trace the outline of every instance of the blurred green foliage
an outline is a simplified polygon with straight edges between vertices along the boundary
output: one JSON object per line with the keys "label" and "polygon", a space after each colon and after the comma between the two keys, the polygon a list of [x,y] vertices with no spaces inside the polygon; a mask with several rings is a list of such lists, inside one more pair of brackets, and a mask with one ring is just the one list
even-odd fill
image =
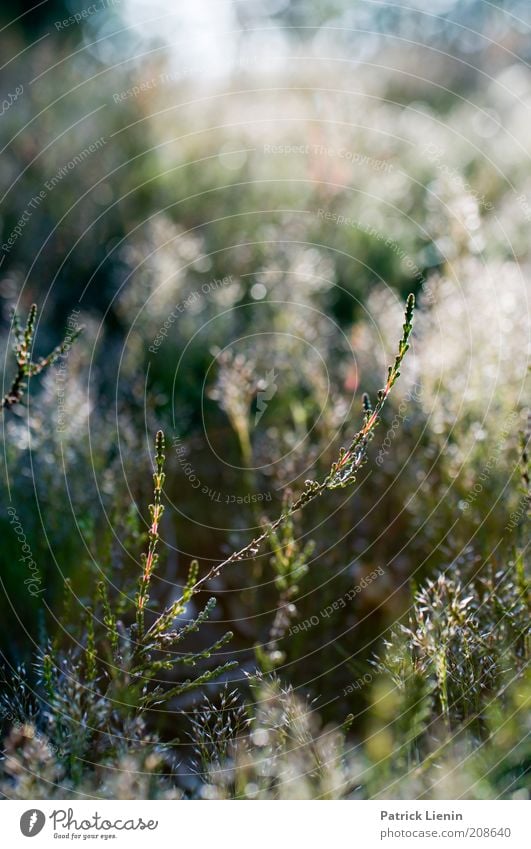
{"label": "blurred green foliage", "polygon": [[[57,28],[86,5],[48,2],[1,30],[3,94],[23,91],[3,113],[0,297],[2,351],[12,347],[10,310],[39,304],[34,357],[59,344],[65,323],[75,310],[86,331],[60,363],[30,382],[27,398],[3,416],[3,500],[14,509],[40,574],[41,595],[28,593],[20,543],[8,513],[0,516],[1,551],[0,640],[7,671],[31,660],[60,627],[59,606],[70,578],[75,605],[90,605],[97,581],[106,581],[127,603],[141,571],[140,544],[147,531],[151,434],[163,426],[167,437],[166,511],[160,527],[161,565],[150,594],[161,609],[185,582],[190,560],[197,557],[202,573],[253,538],[263,521],[280,513],[286,488],[300,493],[307,477],[319,478],[359,426],[362,390],[375,395],[396,344],[406,293],[414,290],[420,303],[411,350],[356,487],[319,500],[289,528],[285,561],[274,538],[270,549],[225,571],[210,586],[219,603],[208,634],[212,644],[231,626],[238,695],[220,697],[235,713],[234,728],[255,727],[249,745],[237,746],[215,711],[218,690],[211,689],[209,722],[196,715],[191,726],[216,730],[194,741],[201,755],[201,780],[165,783],[176,763],[159,746],[179,733],[188,759],[190,696],[147,718],[153,761],[135,751],[116,754],[119,771],[146,775],[138,787],[114,784],[105,772],[68,778],[68,792],[150,795],[180,793],[220,796],[443,794],[463,759],[462,791],[478,797],[524,792],[529,759],[521,701],[529,696],[520,674],[506,687],[499,666],[528,656],[518,639],[485,647],[472,624],[469,643],[480,658],[479,687],[494,655],[484,703],[462,706],[472,670],[461,667],[442,702],[434,657],[420,657],[421,607],[440,579],[454,598],[474,597],[491,629],[522,614],[528,500],[520,469],[519,431],[526,431],[531,185],[526,105],[531,95],[527,3],[485,4],[469,0],[427,10],[383,4],[234,3],[233,15],[241,29],[241,66],[228,49],[225,76],[209,77],[208,55],[189,71],[181,42],[168,49],[157,30],[132,26],[127,3]],[[66,781],[64,767],[47,745],[56,732],[48,714],[36,720],[23,699],[19,727],[4,723],[12,757],[1,792],[31,799],[48,792],[37,781],[25,787],[17,758],[40,759],[45,781]],[[253,28],[267,24],[282,33],[280,67],[263,61]],[[289,782],[291,733],[301,745],[300,782]],[[264,775],[261,765],[270,749],[278,753],[278,774]],[[375,675],[375,657],[393,666],[388,677]],[[285,736],[274,712],[295,717]],[[330,774],[314,765],[332,751]],[[521,595],[510,606],[518,567]],[[316,699],[320,719],[306,709],[306,699]],[[477,601],[498,574],[497,590]],[[15,375],[5,358],[4,387]],[[448,712],[456,738],[446,743]],[[258,661],[264,674],[247,687]],[[410,630],[409,639],[395,632],[397,621]],[[207,750],[222,776],[203,762]],[[507,724],[497,714],[515,705]],[[24,8],[10,4],[10,21]]]}

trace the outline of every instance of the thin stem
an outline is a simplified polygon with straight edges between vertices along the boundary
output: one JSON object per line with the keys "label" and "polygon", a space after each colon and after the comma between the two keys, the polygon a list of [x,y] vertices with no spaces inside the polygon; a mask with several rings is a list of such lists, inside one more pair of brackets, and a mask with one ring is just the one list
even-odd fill
{"label": "thin stem", "polygon": [[142,555],[144,566],[142,575],[139,582],[139,591],[136,598],[137,620],[137,637],[140,643],[144,634],[144,618],[145,608],[149,599],[149,589],[153,572],[158,560],[157,548],[159,540],[159,525],[164,509],[161,499],[165,475],[163,470],[165,458],[164,451],[164,433],[159,430],[155,438],[156,470],[153,475],[154,487],[154,502],[149,507],[151,523],[148,533],[148,547],[147,554]]}
{"label": "thin stem", "polygon": [[233,553],[223,561],[213,566],[208,573],[196,582],[193,587],[194,593],[205,583],[218,575],[222,569],[231,564],[242,560],[248,556],[254,557],[258,552],[263,542],[287,519],[328,490],[339,488],[354,483],[357,471],[366,459],[367,447],[377,425],[383,408],[392,388],[400,374],[400,366],[409,346],[415,302],[414,295],[410,294],[407,298],[402,338],[399,343],[398,352],[393,365],[389,367],[387,380],[383,389],[379,390],[376,406],[372,409],[367,395],[363,396],[363,407],[365,414],[364,424],[354,437],[348,449],[340,449],[337,461],[333,463],[329,472],[321,482],[308,480],[302,493],[274,521],[267,525],[264,531],[241,549]]}

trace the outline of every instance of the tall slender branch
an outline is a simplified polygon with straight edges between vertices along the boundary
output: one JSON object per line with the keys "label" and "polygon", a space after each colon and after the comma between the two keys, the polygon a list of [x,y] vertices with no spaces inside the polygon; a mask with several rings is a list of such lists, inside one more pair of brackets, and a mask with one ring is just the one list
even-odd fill
{"label": "tall slender branch", "polygon": [[322,481],[306,480],[304,490],[276,519],[265,527],[264,531],[241,549],[233,553],[223,561],[215,565],[201,578],[194,584],[193,591],[199,590],[202,585],[218,575],[222,569],[229,565],[247,558],[256,556],[262,544],[284,521],[328,490],[332,490],[354,484],[359,469],[366,459],[368,445],[373,436],[383,408],[391,390],[400,375],[400,366],[409,347],[409,339],[411,334],[415,301],[414,295],[410,294],[407,298],[402,335],[393,365],[389,366],[386,385],[378,391],[376,405],[372,408],[368,394],[363,395],[364,423],[360,430],[356,433],[347,449],[341,448],[337,459],[332,465],[327,475]]}

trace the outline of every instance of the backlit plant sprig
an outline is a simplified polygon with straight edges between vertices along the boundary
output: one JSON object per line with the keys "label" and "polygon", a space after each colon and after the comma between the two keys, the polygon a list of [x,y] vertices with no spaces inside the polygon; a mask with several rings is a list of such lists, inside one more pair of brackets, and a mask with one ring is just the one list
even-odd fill
{"label": "backlit plant sprig", "polygon": [[400,367],[403,359],[409,347],[409,338],[412,331],[412,321],[415,302],[414,295],[410,294],[407,298],[402,337],[394,364],[388,368],[388,374],[387,381],[384,387],[378,391],[377,402],[373,410],[369,397],[365,392],[363,396],[363,407],[365,415],[364,425],[354,437],[348,449],[340,449],[338,461],[332,465],[331,469],[324,482],[327,489],[342,487],[354,482],[358,468],[365,457],[368,443],[372,437],[383,407],[388,396],[393,386],[400,375]]}
{"label": "backlit plant sprig", "polygon": [[[197,615],[183,622],[178,620],[185,614],[197,578],[198,566],[195,561],[191,564],[187,580],[178,598],[174,600],[158,615],[149,608],[149,594],[154,571],[157,567],[164,480],[164,435],[160,430],[156,435],[153,503],[149,506],[150,520],[147,549],[142,558],[142,570],[137,591],[131,600],[132,610],[109,594],[105,580],[99,582],[78,626],[69,636],[75,639],[65,649],[60,640],[50,641],[39,655],[36,666],[45,696],[46,711],[56,728],[56,733],[72,756],[72,770],[79,768],[80,759],[89,751],[96,761],[117,758],[125,739],[131,748],[159,745],[146,731],[145,712],[214,681],[237,665],[234,660],[211,665],[205,663],[233,637],[231,632],[225,633],[212,644],[190,651],[186,650],[187,637],[199,631],[210,615],[216,603],[214,598],[209,599]],[[65,588],[65,608],[63,619],[68,623],[72,592],[69,583]],[[201,670],[194,676],[188,672],[197,665]]]}
{"label": "backlit plant sprig", "polygon": [[[409,346],[415,298],[411,294],[407,301],[403,334],[393,366],[389,367],[386,384],[378,393],[377,402],[373,410],[366,394],[363,399],[364,424],[346,449],[341,449],[337,460],[321,482],[308,480],[303,491],[295,500],[287,499],[281,515],[273,522],[265,525],[263,532],[247,545],[213,568],[202,578],[198,580],[198,564],[193,560],[181,596],[170,603],[147,628],[145,622],[151,583],[158,561],[159,528],[163,512],[162,495],[165,478],[164,434],[159,430],[155,437],[154,502],[149,506],[150,518],[147,552],[142,555],[142,571],[135,599],[135,623],[125,634],[120,634],[118,618],[113,611],[103,583],[98,586],[98,599],[105,636],[115,666],[134,678],[142,686],[137,704],[142,710],[211,681],[236,664],[229,662],[208,670],[192,680],[188,679],[168,689],[159,686],[156,676],[160,672],[173,670],[177,665],[194,666],[201,660],[208,659],[231,639],[232,633],[225,634],[212,645],[201,651],[181,654],[174,649],[189,635],[197,630],[208,619],[216,601],[212,597],[195,618],[176,629],[175,623],[184,613],[193,594],[226,565],[256,554],[264,540],[277,539],[275,533],[292,515],[324,492],[354,483],[358,470],[366,458],[367,447],[378,421],[384,404],[400,373],[400,366]],[[92,680],[96,675],[96,635],[91,631],[86,650],[86,670]],[[26,354],[33,334],[35,312],[32,308],[24,334],[25,348],[21,347],[20,354],[32,366]],[[287,580],[287,573],[278,576],[281,584]]]}
{"label": "backlit plant sprig", "polygon": [[378,391],[376,404],[373,409],[368,394],[363,395],[364,422],[362,428],[356,433],[347,449],[341,448],[337,459],[332,465],[329,472],[322,481],[306,480],[304,489],[300,495],[289,504],[276,520],[266,526],[263,532],[240,550],[233,553],[225,560],[211,568],[209,572],[193,586],[194,593],[204,583],[218,575],[225,566],[243,559],[256,556],[261,546],[277,528],[296,512],[327,491],[351,485],[355,482],[358,471],[366,459],[368,445],[380,420],[380,415],[391,390],[400,375],[400,368],[405,355],[409,348],[409,341],[412,330],[415,299],[412,293],[407,297],[402,336],[393,365],[389,366],[386,385]]}
{"label": "backlit plant sprig", "polygon": [[62,343],[54,348],[51,353],[34,363],[31,358],[31,350],[34,337],[37,307],[34,303],[30,309],[25,327],[23,328],[16,312],[13,313],[12,323],[15,340],[13,351],[17,365],[17,371],[10,388],[1,401],[1,407],[8,409],[21,401],[27,386],[27,379],[40,373],[46,368],[56,362],[59,357],[67,350],[79,335],[83,328],[79,327],[72,331],[68,331]]}
{"label": "backlit plant sprig", "polygon": [[143,572],[140,578],[137,599],[137,629],[139,638],[144,634],[144,611],[149,598],[149,588],[153,572],[158,560],[157,547],[159,540],[159,525],[164,509],[161,500],[162,488],[165,480],[164,465],[165,458],[164,451],[164,437],[163,432],[159,430],[156,435],[155,444],[155,454],[156,470],[153,475],[154,487],[154,503],[149,505],[151,522],[148,534],[148,549],[147,554],[142,554]]}
{"label": "backlit plant sprig", "polygon": [[[198,615],[179,628],[175,628],[175,620],[184,614],[188,603],[193,595],[198,573],[197,560],[191,563],[186,583],[180,596],[163,611],[146,630],[145,615],[149,600],[149,590],[153,574],[158,562],[159,527],[164,508],[162,504],[162,492],[165,480],[164,465],[165,459],[164,448],[165,444],[163,431],[158,431],[155,440],[155,461],[156,469],[153,475],[154,487],[153,503],[149,507],[151,523],[148,533],[148,550],[142,557],[143,568],[139,583],[139,589],[135,599],[136,623],[131,633],[131,649],[130,672],[135,679],[144,682],[139,702],[142,709],[155,705],[214,680],[236,666],[236,662],[230,661],[205,671],[195,678],[182,681],[172,687],[148,686],[149,682],[157,681],[158,672],[171,671],[178,666],[193,667],[200,661],[209,659],[233,638],[232,632],[227,632],[210,646],[197,652],[180,653],[174,650],[187,636],[198,631],[203,623],[207,621],[216,603],[215,598],[210,598]],[[112,615],[107,601],[104,605],[104,622],[108,623],[110,642],[117,642],[116,620]]]}

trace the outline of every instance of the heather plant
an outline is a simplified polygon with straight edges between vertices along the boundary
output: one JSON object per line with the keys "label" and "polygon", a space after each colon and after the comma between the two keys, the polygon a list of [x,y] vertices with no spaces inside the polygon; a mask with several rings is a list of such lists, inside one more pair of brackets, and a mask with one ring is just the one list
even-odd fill
{"label": "heather plant", "polygon": [[[304,699],[270,673],[251,676],[248,702],[235,692],[222,691],[220,698],[205,700],[191,716],[190,765],[197,781],[187,781],[185,792],[204,799],[367,798],[447,798],[448,792],[467,798],[526,797],[531,754],[523,732],[529,717],[529,588],[522,551],[503,569],[497,570],[471,553],[416,591],[408,624],[390,634],[382,657],[376,661],[369,724],[362,741],[350,735],[357,730],[356,715],[347,716],[341,726],[322,726],[317,702]],[[147,732],[145,710],[154,683],[156,703],[165,703],[165,694],[149,670],[177,665],[175,658],[166,666],[150,658],[135,683],[134,655],[147,639],[157,651],[175,644],[178,628],[166,635],[163,625],[169,626],[192,592],[197,576],[194,566],[180,599],[148,624],[149,588],[156,563],[163,477],[163,446],[161,433],[157,436],[151,528],[139,588],[133,602],[138,617],[127,630],[114,614],[102,584],[98,589],[102,602],[103,637],[96,634],[93,611],[88,612],[79,653],[64,654],[54,644],[38,662],[46,697],[36,700],[23,669],[5,686],[2,713],[12,726],[7,739],[1,790],[12,798],[53,798],[54,793],[112,794],[117,798],[174,798],[180,784],[174,750]],[[296,549],[289,523],[284,535],[269,531],[279,592],[291,589],[305,569],[306,552]],[[178,686],[182,692],[214,678],[208,674]],[[201,625],[202,614],[180,629],[180,635]],[[194,653],[194,663],[210,654],[210,650]],[[89,751],[96,767],[82,766]],[[287,552],[277,545],[284,538]]]}
{"label": "heather plant", "polygon": [[[303,697],[280,679],[290,625],[297,619],[299,586],[311,576],[313,544],[299,542],[294,525],[295,516],[320,495],[351,485],[367,456],[368,446],[408,348],[414,302],[409,298],[397,356],[373,405],[363,396],[363,424],[320,482],[308,481],[299,497],[287,492],[279,518],[268,522],[252,541],[201,576],[194,560],[181,593],[158,614],[151,601],[153,578],[157,574],[165,479],[164,436],[156,434],[153,487],[147,534],[140,533],[133,509],[125,523],[131,544],[147,541],[136,588],[125,585],[117,598],[107,590],[111,575],[104,574],[77,624],[73,612],[74,586],[66,582],[62,632],[42,637],[35,685],[24,668],[6,678],[2,700],[2,716],[6,733],[1,792],[12,798],[53,798],[54,794],[113,795],[120,798],[173,798],[181,793],[206,798],[350,798],[444,793],[445,782],[464,761],[460,784],[464,797],[525,792],[528,753],[521,738],[528,657],[529,592],[523,548],[515,547],[504,568],[482,560],[472,552],[415,591],[409,622],[389,635],[384,652],[372,667],[369,719],[359,725],[356,702],[340,724],[322,724],[318,701]],[[212,598],[187,620],[185,614],[206,582],[235,562],[250,562],[264,543],[268,543],[277,602],[267,639],[254,650],[261,672],[251,676],[249,689],[210,696],[192,714],[185,749],[151,731],[151,712],[181,705],[188,695],[225,677],[234,666],[233,660],[209,667],[210,660],[225,647],[232,634],[226,632],[205,647],[201,635],[216,601]],[[520,462],[522,487],[528,492],[527,439],[523,439]],[[514,752],[505,756],[502,733],[512,735]],[[188,750],[189,779],[180,776],[182,756]],[[200,643],[186,652],[185,641],[196,634]],[[502,706],[514,707],[507,730]],[[199,670],[195,678],[186,673],[195,667]]]}
{"label": "heather plant", "polygon": [[[38,694],[33,699],[23,669],[16,674],[14,690],[26,695],[34,709],[20,708],[21,720],[30,729],[21,735],[21,760],[16,757],[16,747],[4,766],[17,786],[18,775],[25,775],[24,759],[33,757],[33,749],[27,750],[36,735],[35,722],[46,737],[38,739],[38,769],[42,758],[42,775],[38,772],[43,782],[60,779],[64,789],[75,789],[78,784],[97,782],[95,776],[85,773],[86,758],[94,759],[99,771],[113,768],[123,759],[144,761],[146,747],[153,752],[152,763],[171,772],[172,758],[146,728],[146,711],[212,681],[234,667],[232,660],[202,671],[194,678],[182,676],[179,683],[164,684],[162,676],[179,668],[188,671],[220,650],[232,636],[230,632],[198,651],[181,651],[180,647],[189,635],[197,632],[208,618],[215,604],[212,597],[196,616],[179,625],[192,594],[197,577],[197,562],[192,562],[182,593],[157,615],[149,607],[149,592],[158,559],[159,525],[163,510],[161,499],[164,480],[164,436],[159,430],[155,443],[154,495],[150,510],[147,551],[142,557],[142,569],[137,590],[127,607],[122,599],[117,606],[107,589],[108,576],[99,582],[91,604],[86,605],[77,628],[72,621],[72,604],[74,589],[68,582],[65,587],[64,633],[59,632],[42,646],[36,662]],[[53,754],[56,749],[62,753],[60,758]]]}
{"label": "heather plant", "polygon": [[211,568],[207,574],[195,585],[197,587],[219,574],[223,568],[249,556],[257,556],[261,546],[283,523],[324,493],[353,485],[357,478],[357,473],[367,459],[367,448],[374,435],[374,431],[379,422],[384,405],[395,383],[400,375],[400,368],[405,355],[409,348],[409,340],[411,333],[415,299],[412,293],[407,298],[402,335],[394,363],[388,367],[387,378],[384,387],[378,390],[376,402],[373,409],[368,393],[363,395],[363,406],[364,420],[362,426],[351,439],[347,448],[341,447],[337,458],[332,464],[328,472],[321,481],[307,479],[302,492],[297,496],[288,500],[278,518],[266,525],[263,531],[245,546]]}
{"label": "heather plant", "polygon": [[13,312],[12,323],[14,338],[13,352],[17,366],[16,373],[9,389],[3,397],[1,403],[2,408],[9,409],[22,400],[29,378],[37,375],[56,362],[70,347],[82,331],[81,326],[68,331],[63,341],[57,346],[45,357],[41,357],[36,361],[32,361],[32,351],[37,313],[37,305],[33,303],[30,308],[25,326],[23,328],[16,311]]}
{"label": "heather plant", "polygon": [[[356,730],[359,713],[347,716],[343,728],[320,729],[317,706],[308,704],[273,678],[257,679],[261,694],[252,706],[254,730],[247,738],[234,742],[222,769],[217,765],[208,776],[202,793],[209,798],[528,798],[531,755],[529,744],[529,624],[531,611],[526,549],[506,541],[506,566],[502,566],[491,556],[486,562],[470,548],[457,562],[453,562],[435,579],[428,579],[415,591],[408,622],[393,630],[387,639],[381,656],[372,663],[372,672],[359,679],[371,689],[363,740],[348,738],[349,729]],[[522,435],[520,467],[523,492],[528,493],[527,439]]]}
{"label": "heather plant", "polygon": [[[127,754],[131,745],[145,743],[158,745],[146,732],[145,717],[147,711],[211,682],[229,671],[236,664],[230,661],[165,687],[158,676],[193,667],[220,651],[233,636],[229,631],[209,646],[186,652],[176,651],[186,637],[198,631],[216,604],[212,597],[197,615],[183,625],[177,625],[193,595],[225,566],[257,552],[261,543],[269,539],[273,552],[272,563],[281,597],[267,649],[268,664],[271,669],[279,659],[274,645],[286,629],[284,608],[296,590],[296,578],[304,572],[311,549],[307,546],[301,551],[293,540],[292,515],[325,491],[352,484],[358,470],[366,458],[367,447],[386,399],[399,375],[412,327],[414,300],[411,295],[407,301],[403,333],[394,365],[389,367],[386,384],[379,394],[374,408],[364,395],[364,422],[347,449],[340,449],[339,457],[321,483],[307,481],[303,492],[294,502],[288,495],[281,516],[266,525],[261,535],[200,578],[197,562],[192,560],[182,594],[157,615],[150,611],[150,589],[157,566],[161,521],[164,509],[162,498],[165,476],[164,434],[159,430],[155,442],[154,492],[147,535],[147,551],[141,558],[142,569],[129,614],[122,601],[117,611],[104,579],[99,582],[92,602],[85,606],[81,633],[65,633],[66,642],[58,635],[41,647],[37,663],[38,677],[51,743],[66,752],[66,782],[81,779],[82,763],[89,753],[102,764]],[[73,589],[66,583],[66,608],[63,619],[67,622]]]}
{"label": "heather plant", "polygon": [[[156,19],[140,29],[119,3],[63,29],[51,3],[13,20],[7,4],[0,39],[6,57],[2,111],[4,192],[1,217],[0,316],[6,342],[5,361],[2,471],[13,512],[0,516],[3,596],[0,611],[5,677],[0,690],[0,718],[5,738],[1,793],[14,798],[85,796],[230,798],[452,796],[525,798],[529,795],[528,700],[528,434],[522,437],[520,486],[514,464],[515,434],[523,425],[528,359],[531,190],[525,105],[531,93],[524,22],[509,7],[470,1],[435,16],[375,3],[373,12],[346,4],[274,4],[273,28],[290,23],[275,47],[257,4],[228,3],[242,25],[234,66],[229,32],[221,49],[226,66],[214,88],[202,50],[193,73],[181,56],[181,34],[167,46]],[[380,386],[407,293],[415,292],[415,343],[399,380]],[[156,448],[154,497],[145,468],[145,432],[177,435],[183,456]],[[71,351],[70,330],[56,349],[62,316],[80,308],[86,330]],[[32,307],[27,323],[8,315],[12,301],[44,304],[38,325]],[[372,22],[361,53],[377,61],[351,62],[359,20]],[[352,408],[361,386],[367,391],[360,430],[352,436]],[[228,668],[209,679],[231,650],[246,681]],[[24,557],[38,566],[38,585],[20,573]],[[395,37],[403,28],[416,36],[403,51]],[[425,75],[418,72],[435,44],[437,60]],[[39,403],[24,405],[38,374]],[[264,39],[268,62],[255,59]],[[472,9],[476,28],[461,27]],[[499,50],[500,31],[513,49]]]}

